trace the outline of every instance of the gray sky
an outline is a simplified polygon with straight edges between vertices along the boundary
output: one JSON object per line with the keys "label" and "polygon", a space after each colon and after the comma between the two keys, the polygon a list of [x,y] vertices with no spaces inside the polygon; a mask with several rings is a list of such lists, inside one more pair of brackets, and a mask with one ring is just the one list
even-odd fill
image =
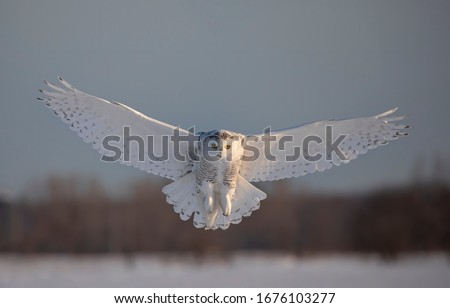
{"label": "gray sky", "polygon": [[316,189],[339,190],[362,189],[410,181],[414,163],[420,156],[429,164],[437,154],[446,160],[450,149],[447,135],[450,131],[450,1],[444,1],[187,1],[0,1],[0,190],[8,190],[18,193],[24,191],[32,181],[39,181],[49,175],[74,173],[97,177],[112,189],[133,179],[145,177],[156,178],[134,168],[99,162],[99,155],[35,100],[44,78],[54,82],[58,74],[84,91],[97,96],[122,102],[154,118],[187,128],[194,124],[200,130],[220,128],[247,133],[257,133],[267,126],[283,128],[317,120],[375,115],[398,105],[400,113],[409,115],[408,123],[413,126],[408,137],[362,156],[348,165],[301,178],[296,184]]}

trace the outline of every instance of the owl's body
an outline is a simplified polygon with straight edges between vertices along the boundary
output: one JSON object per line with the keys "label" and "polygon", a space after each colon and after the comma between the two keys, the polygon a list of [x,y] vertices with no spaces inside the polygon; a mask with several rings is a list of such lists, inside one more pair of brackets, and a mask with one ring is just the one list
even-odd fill
{"label": "owl's body", "polygon": [[[163,192],[167,195],[168,202],[174,205],[176,209],[183,216],[189,216],[193,213],[202,218],[195,222],[196,226],[214,230],[218,227],[226,228],[231,223],[240,222],[242,214],[250,213],[253,209],[259,205],[259,200],[265,199],[265,194],[247,182],[247,188],[255,194],[255,200],[247,200],[251,196],[239,189],[236,197],[236,190],[238,185],[246,181],[239,178],[239,170],[242,162],[241,158],[244,152],[242,145],[243,135],[223,130],[214,130],[209,132],[201,133],[196,148],[197,158],[194,162],[192,173],[187,175],[163,188]],[[192,191],[191,180],[184,179],[195,175],[195,191]],[[186,194],[180,193],[186,188]],[[194,199],[189,202],[189,198]]]}
{"label": "owl's body", "polygon": [[229,131],[221,130],[214,130],[212,131],[200,134],[197,149],[199,160],[196,164],[195,173],[196,173],[197,193],[201,194],[205,212],[208,214],[207,223],[206,225],[209,229],[213,227],[220,212],[225,216],[231,215],[233,200],[234,202],[235,192],[243,150],[241,146],[242,137],[238,134]]}
{"label": "owl's body", "polygon": [[197,144],[196,150],[198,154],[198,162],[196,163],[197,179],[197,184],[202,187],[202,182],[206,181],[210,183],[221,184],[231,188],[235,188],[238,173],[243,153],[243,148],[241,147],[242,135],[224,130],[213,130],[213,131],[199,134],[199,141]]}
{"label": "owl's body", "polygon": [[[59,78],[62,87],[45,82],[52,91],[40,90],[45,98],[37,98],[43,102],[87,143],[91,143],[105,161],[110,161],[111,149],[117,149],[120,155],[112,160],[174,180],[163,188],[168,203],[172,204],[182,220],[189,220],[193,215],[193,223],[197,228],[214,229],[220,228],[227,229],[231,223],[236,224],[260,207],[260,201],[266,198],[266,194],[254,186],[249,182],[283,179],[329,169],[333,166],[348,162],[371,149],[384,145],[400,136],[407,135],[404,131],[409,126],[393,123],[406,117],[391,117],[396,108],[375,116],[336,121],[332,120],[312,123],[274,132],[270,137],[277,142],[268,145],[265,140],[266,134],[248,136],[224,130],[215,130],[197,135],[146,116],[120,103],[107,101],[85,93]],[[177,145],[164,143],[164,137],[172,137],[178,132],[192,142]],[[106,141],[111,137],[119,137],[114,148]],[[146,145],[145,150],[141,152],[140,142],[129,142],[142,136],[142,145]],[[155,159],[154,152],[168,154],[164,159]],[[150,143],[148,136],[153,137],[162,142]],[[126,134],[125,128],[130,129]]]}

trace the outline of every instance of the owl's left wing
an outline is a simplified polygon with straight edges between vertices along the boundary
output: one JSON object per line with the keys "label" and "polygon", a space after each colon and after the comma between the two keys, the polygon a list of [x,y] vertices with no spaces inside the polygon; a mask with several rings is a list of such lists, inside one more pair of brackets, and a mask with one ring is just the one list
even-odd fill
{"label": "owl's left wing", "polygon": [[[44,97],[37,98],[44,102],[54,113],[86,142],[92,144],[93,148],[105,157],[109,157],[107,161],[117,161],[123,164],[135,167],[147,172],[175,180],[192,170],[192,163],[189,159],[190,145],[197,139],[194,135],[187,131],[149,117],[123,104],[106,100],[90,95],[79,90],[66,81],[59,77],[60,87],[44,81],[50,90],[40,90]],[[170,138],[176,133],[188,142],[171,142]],[[106,138],[110,138],[106,145]]]}
{"label": "owl's left wing", "polygon": [[294,177],[328,169],[335,165],[347,163],[370,150],[378,147],[407,134],[404,130],[410,126],[394,123],[407,117],[396,117],[391,115],[398,109],[396,108],[376,116],[336,121],[332,120],[313,123],[278,131],[274,131],[270,134],[273,140],[269,142],[269,136],[264,134],[246,137],[245,144],[245,152],[239,173],[248,181],[266,181]]}

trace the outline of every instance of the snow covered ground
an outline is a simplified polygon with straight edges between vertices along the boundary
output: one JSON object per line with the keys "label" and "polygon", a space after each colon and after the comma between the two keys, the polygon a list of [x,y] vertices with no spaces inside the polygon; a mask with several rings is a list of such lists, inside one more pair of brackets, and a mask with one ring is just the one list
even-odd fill
{"label": "snow covered ground", "polygon": [[363,256],[349,255],[298,257],[281,254],[249,253],[238,253],[226,258],[212,258],[200,259],[185,255],[136,255],[131,257],[104,255],[79,256],[73,255],[39,255],[35,256],[13,255],[0,255],[0,287],[450,287],[450,257],[440,254],[407,256],[389,262],[374,256]]}

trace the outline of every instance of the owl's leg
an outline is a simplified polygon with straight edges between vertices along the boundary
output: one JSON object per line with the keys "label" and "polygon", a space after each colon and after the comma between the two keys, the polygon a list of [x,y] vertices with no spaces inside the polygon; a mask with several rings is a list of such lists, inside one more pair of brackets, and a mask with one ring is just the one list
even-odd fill
{"label": "owl's leg", "polygon": [[234,196],[235,192],[235,187],[232,187],[232,188],[227,185],[222,185],[220,191],[220,201],[224,216],[228,216],[231,214],[232,206],[232,200]]}
{"label": "owl's leg", "polygon": [[214,204],[214,184],[210,182],[204,181],[203,181],[200,189],[204,197],[204,207],[207,213],[209,214],[213,212]]}
{"label": "owl's leg", "polygon": [[215,225],[217,219],[220,212],[220,208],[216,206],[208,216],[207,218],[206,227],[208,229],[214,229],[214,225]]}

